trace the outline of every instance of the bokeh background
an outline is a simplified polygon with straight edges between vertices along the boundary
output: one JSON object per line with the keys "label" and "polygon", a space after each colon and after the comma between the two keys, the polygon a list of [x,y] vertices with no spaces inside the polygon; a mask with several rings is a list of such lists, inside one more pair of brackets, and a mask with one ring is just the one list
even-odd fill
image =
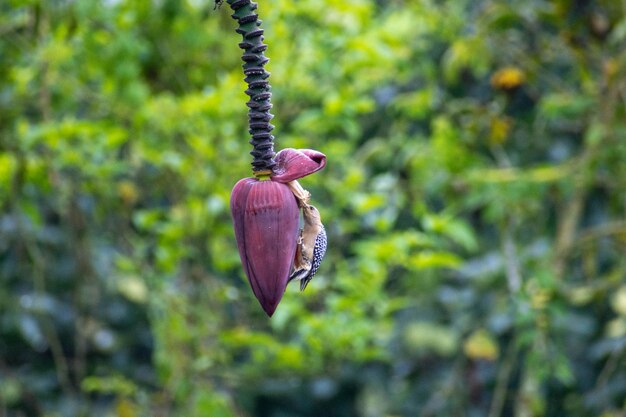
{"label": "bokeh background", "polygon": [[304,293],[290,285],[274,317],[268,320],[255,300],[240,267],[229,210],[229,192],[236,181],[250,173],[244,85],[236,27],[227,4],[215,10],[213,0],[3,0],[0,5],[0,417],[148,416],[221,417],[626,416],[626,2],[622,0],[261,0],[259,11],[264,23],[274,97],[276,147],[314,148],[328,154],[328,168],[302,180],[323,215],[330,241],[324,265]]}

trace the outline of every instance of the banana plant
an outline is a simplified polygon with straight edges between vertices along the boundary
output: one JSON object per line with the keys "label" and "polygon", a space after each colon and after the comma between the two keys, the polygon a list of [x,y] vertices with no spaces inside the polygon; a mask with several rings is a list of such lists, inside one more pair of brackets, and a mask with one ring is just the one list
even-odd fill
{"label": "banana plant", "polygon": [[[249,0],[226,0],[233,12],[232,16],[238,23],[237,33],[243,35],[239,46],[243,51],[242,55],[244,79],[248,86],[246,93],[250,98],[247,103],[252,162],[252,176],[238,181],[232,191],[230,204],[237,244],[243,268],[255,296],[268,316],[272,316],[283,296],[296,260],[300,232],[299,225],[300,208],[308,206],[310,194],[297,183],[298,179],[322,169],[327,162],[324,153],[308,149],[297,150],[289,148],[275,154],[271,107],[271,87],[269,81],[270,73],[263,68],[269,60],[265,55],[267,49],[257,10],[258,4]],[[223,2],[216,0],[216,8]]]}

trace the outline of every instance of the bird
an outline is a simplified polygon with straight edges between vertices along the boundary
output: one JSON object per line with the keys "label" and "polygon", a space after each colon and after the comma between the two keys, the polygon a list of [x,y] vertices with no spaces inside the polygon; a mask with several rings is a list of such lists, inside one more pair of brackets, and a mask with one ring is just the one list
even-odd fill
{"label": "bird", "polygon": [[319,268],[326,251],[327,245],[327,237],[325,229],[322,223],[320,214],[316,207],[312,205],[306,204],[302,206],[304,223],[303,227],[300,231],[297,244],[293,270],[289,277],[289,281],[296,280],[300,280],[300,290],[303,291],[311,280]]}

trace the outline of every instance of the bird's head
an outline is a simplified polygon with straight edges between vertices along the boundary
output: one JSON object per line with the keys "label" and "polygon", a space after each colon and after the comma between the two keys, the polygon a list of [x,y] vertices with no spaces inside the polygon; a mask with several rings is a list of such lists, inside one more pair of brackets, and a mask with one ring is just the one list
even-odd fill
{"label": "bird's head", "polygon": [[304,220],[306,223],[313,224],[320,224],[321,222],[321,217],[319,212],[315,206],[311,205],[305,205],[303,208],[303,214]]}

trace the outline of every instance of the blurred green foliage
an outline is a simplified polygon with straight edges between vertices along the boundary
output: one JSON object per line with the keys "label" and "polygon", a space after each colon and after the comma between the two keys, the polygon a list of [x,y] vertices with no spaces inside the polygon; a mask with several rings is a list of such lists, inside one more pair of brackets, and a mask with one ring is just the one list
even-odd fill
{"label": "blurred green foliage", "polygon": [[0,416],[207,416],[216,417],[363,416],[626,416],[626,4],[617,0],[283,0],[261,1],[274,95],[277,147],[316,148],[329,156],[327,169],[302,181],[320,208],[329,234],[329,251],[319,273],[304,294],[291,285],[271,321],[260,310],[240,267],[228,208],[230,188],[250,172],[244,86],[235,24],[225,4],[216,11],[212,0],[5,0],[0,7]]}

